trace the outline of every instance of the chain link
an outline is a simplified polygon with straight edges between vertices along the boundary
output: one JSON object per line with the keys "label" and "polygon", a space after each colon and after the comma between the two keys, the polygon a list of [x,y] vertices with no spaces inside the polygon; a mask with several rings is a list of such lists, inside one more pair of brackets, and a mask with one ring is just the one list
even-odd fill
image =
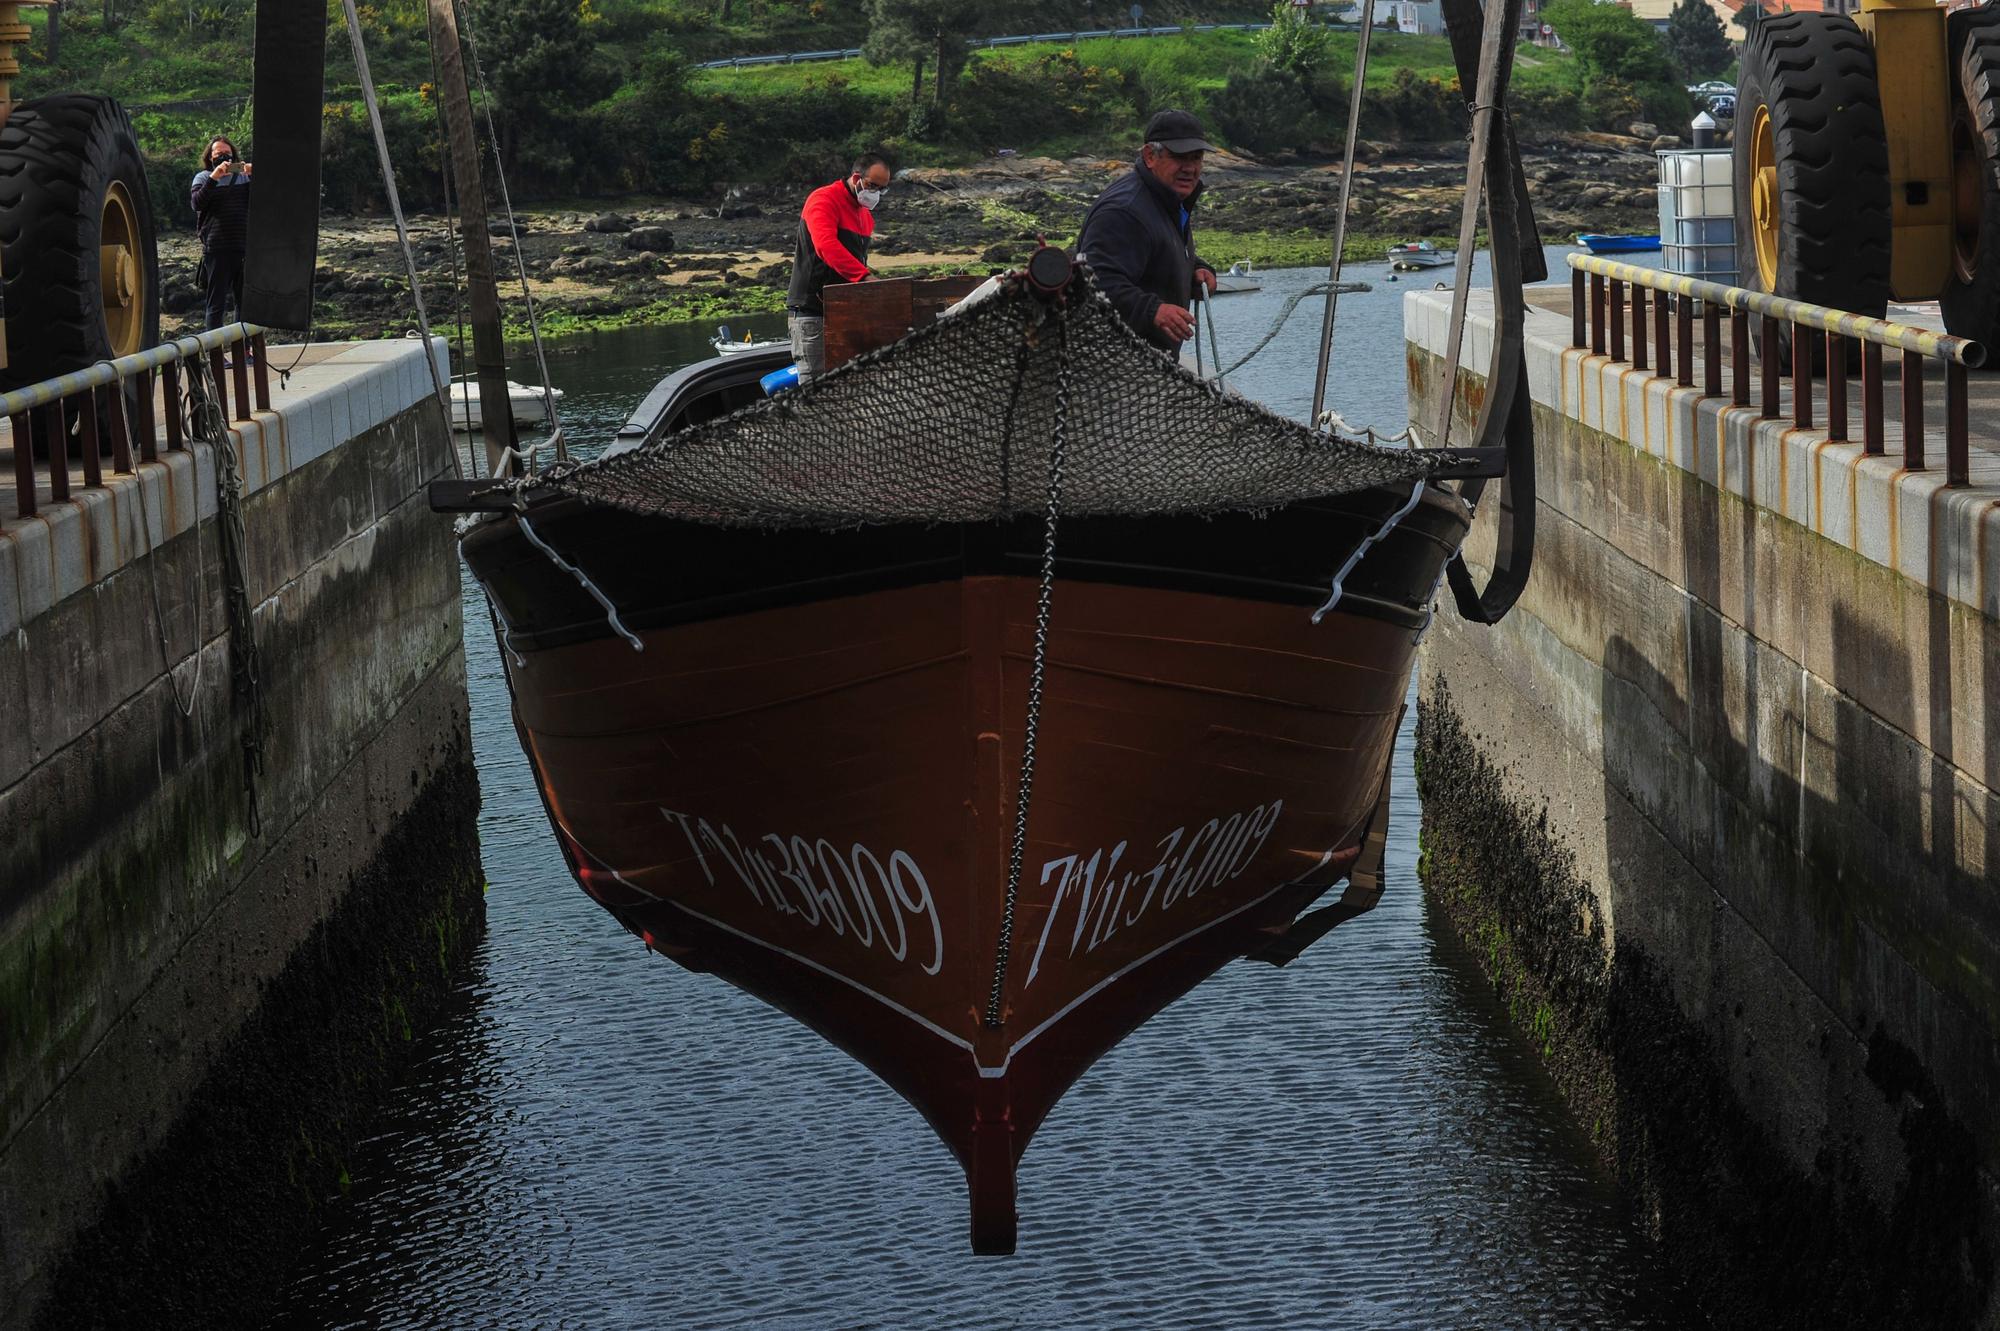
{"label": "chain link", "polygon": [[1009,966],[1016,905],[1026,853],[1028,821],[1034,778],[1038,726],[1044,683],[1059,520],[1061,513],[1066,456],[1071,369],[1066,321],[1053,320],[1058,340],[1055,398],[1042,557],[1037,599],[1036,624],[1015,816],[994,976],[985,1015],[986,1027],[1000,1027],[1004,986]]}

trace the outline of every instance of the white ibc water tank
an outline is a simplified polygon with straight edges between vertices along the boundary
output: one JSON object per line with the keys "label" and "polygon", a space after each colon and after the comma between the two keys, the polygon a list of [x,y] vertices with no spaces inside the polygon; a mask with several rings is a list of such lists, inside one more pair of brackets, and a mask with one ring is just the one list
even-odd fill
{"label": "white ibc water tank", "polygon": [[[1673,273],[1731,285],[1739,282],[1734,232],[1733,167],[1731,149],[1696,148],[1659,151],[1659,212],[1663,270]],[[1709,137],[1700,133],[1707,118],[1705,113],[1694,122],[1698,140]]]}

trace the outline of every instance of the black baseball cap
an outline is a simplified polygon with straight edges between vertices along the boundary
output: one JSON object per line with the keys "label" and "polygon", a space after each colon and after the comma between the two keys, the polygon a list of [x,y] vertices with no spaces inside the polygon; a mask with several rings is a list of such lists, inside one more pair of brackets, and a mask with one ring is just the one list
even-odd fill
{"label": "black baseball cap", "polygon": [[1203,131],[1197,119],[1190,113],[1178,110],[1164,110],[1152,116],[1146,127],[1145,141],[1158,144],[1170,151],[1181,153],[1214,150],[1202,136]]}

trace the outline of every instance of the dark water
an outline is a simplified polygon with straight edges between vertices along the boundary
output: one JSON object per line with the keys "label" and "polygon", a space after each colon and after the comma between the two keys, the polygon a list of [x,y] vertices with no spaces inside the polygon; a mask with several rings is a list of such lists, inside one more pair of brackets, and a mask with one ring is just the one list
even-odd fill
{"label": "dark water", "polygon": [[[1388,893],[1380,908],[1332,934],[1284,972],[1238,962],[1137,1033],[1080,1081],[1037,1136],[1022,1166],[1020,1255],[1004,1260],[968,1255],[963,1174],[912,1109],[820,1040],[723,985],[651,956],[572,885],[550,836],[514,736],[484,610],[469,598],[466,615],[490,930],[454,1021],[424,1039],[428,1055],[378,1137],[350,1163],[351,1191],[331,1205],[323,1240],[294,1274],[282,1326],[373,1327],[1665,1327],[1671,1300],[1531,1055],[1511,1033],[1474,964],[1426,908],[1415,878],[1417,811],[1407,729],[1399,741]],[[551,360],[574,429],[613,428],[660,372],[706,352],[704,328],[625,332],[562,343]],[[1409,280],[1344,300],[1333,399],[1350,418],[1398,429],[1404,414],[1400,297]],[[1308,402],[1318,311],[1311,303],[1240,386],[1286,411]],[[1218,302],[1224,355],[1249,346],[1310,273],[1275,273],[1263,293]]]}

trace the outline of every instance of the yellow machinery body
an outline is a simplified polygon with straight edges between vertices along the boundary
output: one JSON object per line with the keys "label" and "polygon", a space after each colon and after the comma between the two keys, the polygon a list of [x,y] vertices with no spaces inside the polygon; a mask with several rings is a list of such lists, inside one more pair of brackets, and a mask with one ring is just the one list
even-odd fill
{"label": "yellow machinery body", "polygon": [[1892,231],[1891,290],[1896,300],[1936,299],[1952,275],[1957,200],[1953,170],[1952,107],[1957,80],[1948,60],[1945,10],[1931,0],[1863,0],[1857,23],[1875,49],[1878,85],[1887,138]]}

